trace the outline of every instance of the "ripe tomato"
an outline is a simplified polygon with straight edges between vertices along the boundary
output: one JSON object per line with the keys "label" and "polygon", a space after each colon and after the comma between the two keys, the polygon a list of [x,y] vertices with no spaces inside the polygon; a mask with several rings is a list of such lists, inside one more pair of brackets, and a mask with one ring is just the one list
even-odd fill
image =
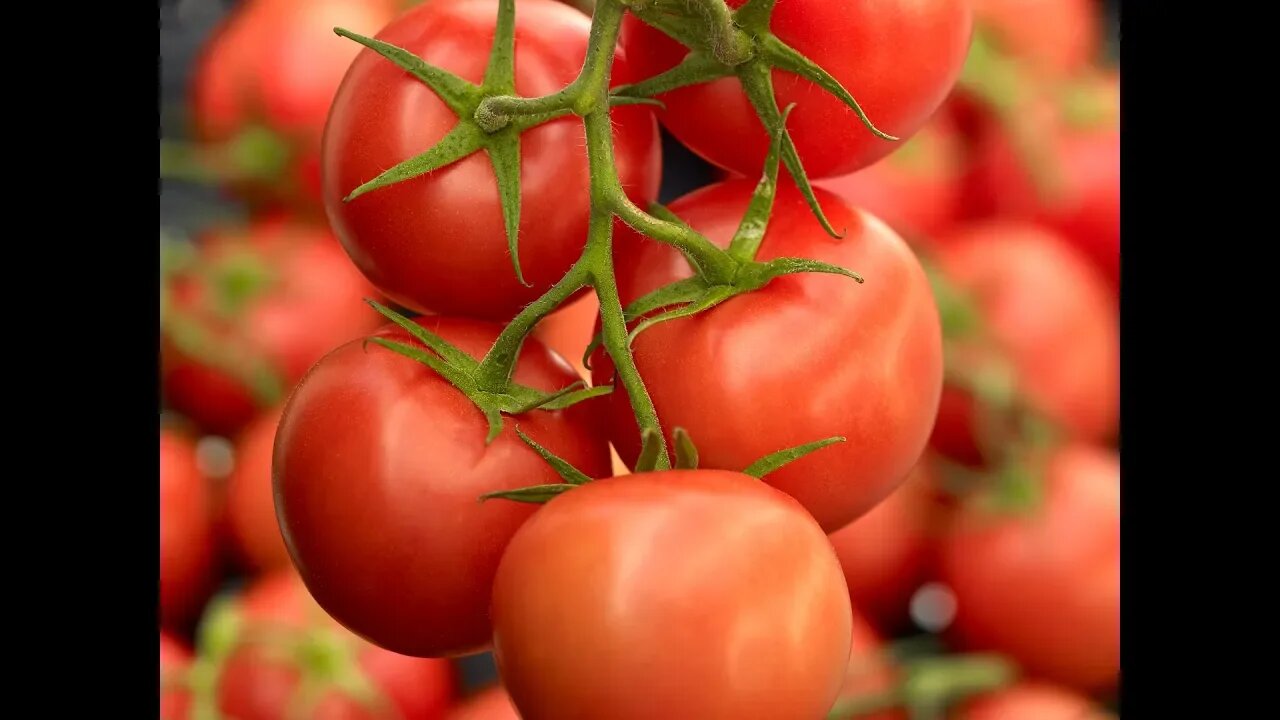
{"label": "ripe tomato", "polygon": [[1051,685],[1035,682],[1023,682],[1006,689],[979,697],[966,703],[951,714],[961,720],[1107,720],[1114,717],[1096,706],[1088,699],[1068,690]]}
{"label": "ripe tomato", "polygon": [[452,708],[445,720],[521,720],[509,696],[503,688],[499,686],[486,690],[474,697]]}
{"label": "ripe tomato", "polygon": [[214,572],[216,545],[214,526],[214,498],[209,482],[199,471],[193,444],[187,439],[167,430],[161,430],[159,438],[159,540],[160,622],[167,627],[182,631],[196,618],[215,581]]}
{"label": "ripe tomato", "polygon": [[281,412],[279,408],[268,411],[255,420],[243,431],[236,443],[234,468],[226,482],[226,522],[236,557],[241,567],[256,573],[290,566],[290,559],[277,521],[272,486],[272,459],[275,435]]}
{"label": "ripe tomato", "polygon": [[1116,684],[1120,667],[1120,538],[1119,495],[1120,471],[1118,458],[1112,451],[1086,446],[1067,446],[1048,456],[1042,476],[1043,502],[1030,514],[996,515],[973,508],[958,515],[940,547],[940,578],[954,591],[958,610],[950,631],[960,648],[1007,653],[1029,674],[1087,692],[1108,690]]}
{"label": "ripe tomato", "polygon": [[[209,39],[196,63],[191,88],[192,115],[197,138],[207,143],[223,143],[267,131],[284,151],[282,178],[237,183],[239,191],[250,199],[271,202],[283,199],[297,206],[319,209],[321,197],[320,150],[328,110],[343,76],[361,47],[332,34],[336,25],[364,34],[374,33],[393,18],[400,4],[397,0],[252,0],[239,4]],[[246,148],[244,162],[261,162],[262,153]]]}
{"label": "ripe tomato", "polygon": [[[369,644],[351,635],[325,614],[308,595],[306,589],[291,569],[268,576],[252,585],[238,601],[247,631],[281,629],[305,634],[317,650],[315,658],[291,658],[272,653],[272,648],[249,644],[237,649],[227,661],[218,689],[218,703],[221,711],[238,720],[282,720],[297,716],[295,711],[304,664],[313,660],[320,666],[333,661],[324,652],[352,652],[367,679],[389,702],[402,720],[438,720],[443,718],[453,695],[453,671],[447,661],[404,657]],[[310,713],[303,716],[317,720],[374,720],[386,716],[364,706],[345,693],[332,688],[323,693]]]}
{"label": "ripe tomato", "polygon": [[[955,363],[982,365],[996,352],[1009,361],[1018,388],[1031,404],[1072,437],[1090,441],[1106,441],[1116,429],[1119,407],[1119,336],[1116,301],[1097,272],[1056,234],[1029,223],[999,220],[961,227],[939,240],[938,262],[950,282],[973,297],[989,340],[961,343],[952,359]],[[975,411],[972,398],[959,388],[946,387],[933,436],[933,446],[959,461],[976,464],[982,460],[975,432]]]}
{"label": "ripe tomato", "polygon": [[[503,500],[478,501],[481,494],[561,481],[550,466],[516,436],[515,426],[590,476],[606,476],[610,466],[607,442],[594,400],[560,411],[535,411],[506,421],[501,435],[486,447],[487,426],[481,411],[464,395],[429,368],[382,347],[355,341],[335,350],[314,367],[294,391],[278,429],[273,463],[277,513],[287,546],[309,589],[326,610],[351,630],[388,649],[409,655],[432,656],[480,650],[491,638],[488,608],[493,573],[509,538],[537,506]],[[525,342],[514,380],[544,391],[558,390],[579,379],[563,360],[532,338]],[[420,323],[478,359],[489,349],[501,328],[481,321],[436,316],[419,319]],[[379,337],[415,343],[406,332],[393,326],[378,332]],[[394,588],[395,601],[388,600],[388,588]]]}
{"label": "ripe tomato", "polygon": [[1118,75],[1113,72],[1076,80],[1062,98],[1035,97],[1022,115],[1044,151],[1044,170],[1052,184],[1041,189],[1034,181],[1027,163],[1036,161],[1018,150],[1005,127],[988,116],[979,130],[964,188],[965,205],[972,217],[991,215],[1031,219],[1058,231],[1089,258],[1115,289],[1119,287],[1120,235],[1120,144]]}
{"label": "ripe tomato", "polygon": [[169,278],[169,304],[164,319],[163,377],[167,403],[211,432],[230,435],[256,416],[264,398],[252,390],[249,379],[263,375],[282,395],[329,349],[378,325],[379,316],[361,301],[376,292],[348,262],[338,242],[322,227],[298,223],[275,214],[256,220],[245,228],[216,230],[202,239],[196,262]]}
{"label": "ripe tomato", "polygon": [[513,537],[499,566],[493,589],[494,642],[500,673],[524,720],[649,719],[733,719],[821,718],[831,706],[844,679],[849,653],[851,608],[838,563],[824,533],[797,502],[759,481],[738,473],[699,470],[640,474],[594,481],[556,497],[541,508]]}
{"label": "ripe tomato", "polygon": [[[862,273],[865,285],[837,275],[799,274],[780,277],[762,289],[732,299],[702,314],[657,325],[635,338],[634,355],[665,431],[685,428],[699,448],[701,467],[740,470],[769,453],[832,436],[848,439],[769,474],[765,481],[798,499],[830,533],[870,510],[904,480],[924,450],[935,416],[943,373],[938,314],[926,276],[908,246],[881,221],[819,189],[818,196],[835,226],[847,230],[844,239],[831,239],[811,217],[808,206],[793,185],[781,184],[759,260],[788,256],[821,259]],[[624,304],[692,272],[679,252],[626,231],[618,236],[618,285]],[[755,182],[739,179],[709,186],[677,200],[670,208],[715,243],[726,247],[749,201]],[[611,440],[629,466],[639,453],[639,436],[626,394],[609,395]],[[608,381],[614,371],[606,355],[598,353],[592,364],[597,385]]]}
{"label": "ripe tomato", "polygon": [[1098,5],[1095,0],[972,0],[975,26],[991,34],[994,41],[1003,51],[1027,63],[1035,71],[1061,75],[1080,70],[1093,61],[1099,51],[1101,27]]}
{"label": "ripe tomato", "polygon": [[[938,108],[959,76],[970,42],[972,15],[968,0],[884,0],[872,3],[834,3],[823,0],[795,0],[778,4],[772,14],[772,30],[777,37],[828,71],[851,93],[878,129],[904,139],[914,134]],[[658,116],[677,139],[710,162],[743,175],[759,175],[770,140],[736,77],[683,88],[658,97],[667,107]],[[812,178],[852,173],[891,153],[899,144],[876,138],[840,100],[795,74],[774,70],[773,83],[779,108],[796,102],[787,124],[805,169]],[[684,46],[630,16],[624,21],[622,44],[639,77],[650,77],[677,65],[689,51]],[[728,0],[729,7],[740,7],[746,0]]]}
{"label": "ripe tomato", "polygon": [[964,146],[948,115],[938,114],[897,152],[870,166],[851,174],[823,180],[817,183],[856,207],[860,207],[882,219],[910,241],[925,240],[945,230],[955,221],[960,209],[960,180],[962,176]]}
{"label": "ripe tomato", "polygon": [[177,638],[162,630],[159,639],[160,686],[159,713],[160,720],[186,720],[190,711],[191,693],[182,687],[182,675],[193,661],[191,651]]}
{"label": "ripe tomato", "polygon": [[[851,650],[844,683],[839,694],[839,698],[853,698],[879,694],[890,690],[898,681],[896,670],[889,658],[885,655],[883,640],[855,605],[852,616]],[[904,713],[898,710],[889,710],[879,713],[858,715],[859,720],[906,720]]]}
{"label": "ripe tomato", "polygon": [[934,535],[933,470],[925,456],[902,485],[868,513],[844,528],[829,535],[840,561],[854,607],[864,612],[881,627],[891,631],[904,626],[909,618],[909,603],[912,595],[926,579]]}
{"label": "ripe tomato", "polygon": [[[356,264],[384,293],[409,308],[498,320],[508,319],[559,280],[580,255],[587,235],[589,191],[582,121],[572,115],[539,126],[521,137],[521,221],[519,231],[519,259],[528,287],[520,285],[513,270],[494,173],[488,155],[481,151],[445,168],[343,202],[344,197],[385,170],[432,147],[456,125],[457,118],[430,88],[371,50],[358,56],[335,98],[324,143],[325,200],[330,220]],[[492,0],[458,0],[450,2],[427,2],[399,17],[378,36],[476,84],[483,78],[497,15]],[[524,97],[558,92],[578,75],[586,50],[590,20],[579,11],[552,0],[522,0],[516,18],[516,91]],[[615,155],[622,184],[642,207],[656,198],[661,163],[658,128],[649,107],[629,106],[613,110]],[[612,80],[620,84],[631,78],[624,57],[616,56]]]}
{"label": "ripe tomato", "polygon": [[592,293],[583,295],[542,320],[535,329],[534,335],[551,349],[570,362],[581,375],[585,376],[590,373],[582,364],[583,354],[595,334],[595,323],[599,315],[599,304],[596,295]]}

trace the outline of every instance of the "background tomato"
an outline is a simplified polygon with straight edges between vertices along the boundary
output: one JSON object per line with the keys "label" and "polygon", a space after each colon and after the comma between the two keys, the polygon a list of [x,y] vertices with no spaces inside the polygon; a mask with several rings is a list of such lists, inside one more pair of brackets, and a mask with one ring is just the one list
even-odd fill
{"label": "background tomato", "polygon": [[168,430],[161,430],[159,440],[159,596],[161,625],[180,631],[188,629],[189,623],[195,619],[214,584],[216,541],[214,529],[214,500],[211,487],[198,468],[194,446],[188,439]]}
{"label": "background tomato", "polygon": [[994,515],[974,507],[956,518],[940,549],[940,577],[955,593],[958,611],[949,632],[961,648],[1008,653],[1031,675],[1084,691],[1105,691],[1115,686],[1120,668],[1120,576],[1119,459],[1113,451],[1085,446],[1068,446],[1048,456],[1041,477],[1042,500],[1031,513]]}
{"label": "background tomato", "polygon": [[[1061,238],[1047,229],[1023,222],[998,220],[961,227],[939,240],[937,259],[949,282],[970,296],[979,313],[985,335],[960,342],[948,362],[978,370],[991,365],[996,354],[1009,363],[1017,388],[1031,404],[1069,436],[1088,441],[1107,441],[1116,431],[1119,409],[1119,331],[1115,298],[1093,267]],[[933,439],[934,446],[952,458],[976,464],[981,457],[975,431],[975,410],[970,395],[950,384],[944,391]]]}
{"label": "background tomato", "polygon": [[185,680],[183,674],[191,664],[192,655],[189,649],[176,637],[162,630],[159,637],[160,693],[159,716],[160,720],[186,720],[190,711],[190,692],[182,687]]}
{"label": "background tomato", "polygon": [[[923,450],[934,421],[942,375],[942,354],[937,312],[925,273],[907,245],[881,221],[818,189],[818,195],[834,225],[847,231],[843,239],[831,239],[815,221],[799,192],[784,182],[780,187],[759,260],[786,256],[818,259],[852,269],[867,279],[864,285],[837,275],[801,274],[780,277],[761,290],[732,299],[706,313],[653,326],[633,341],[635,358],[665,431],[686,428],[699,449],[701,467],[740,470],[769,453],[832,436],[848,438],[768,475],[767,482],[798,499],[828,531],[837,530],[876,505],[903,481]],[[618,285],[624,304],[668,283],[692,275],[688,264],[676,250],[625,231],[617,239]],[[716,184],[676,200],[670,209],[721,247],[728,246],[756,183],[740,179]],[[611,437],[622,458],[632,466],[639,452],[639,436],[626,393],[609,395]],[[595,383],[609,382],[614,368],[600,352],[593,361]]]}
{"label": "background tomato", "polygon": [[[960,73],[970,41],[972,15],[968,0],[879,0],[873,3],[833,3],[822,0],[796,0],[777,4],[772,16],[772,33],[833,75],[854,97],[879,129],[904,139],[914,134],[942,103]],[[677,139],[713,164],[754,178],[763,166],[769,139],[736,77],[674,90],[658,97],[666,106],[658,116]],[[779,108],[796,103],[787,125],[806,170],[812,178],[851,173],[878,160],[898,148],[898,144],[876,138],[840,100],[794,74],[775,69],[772,80]],[[622,44],[640,79],[655,75],[679,64],[689,50],[630,15],[624,22]],[[739,8],[746,0],[728,0],[729,7]]]}
{"label": "background tomato", "polygon": [[464,702],[457,705],[447,715],[446,720],[521,720],[506,691],[500,687],[493,687]]}
{"label": "background tomato", "polygon": [[972,0],[975,27],[989,35],[1002,51],[1026,63],[1033,71],[1060,75],[1080,70],[1096,58],[1100,50],[1101,22],[1095,0]]}
{"label": "background tomato", "polygon": [[[592,477],[609,475],[608,443],[593,400],[559,411],[534,411],[505,421],[502,434],[486,447],[487,422],[473,402],[429,368],[364,340],[349,343],[322,359],[295,390],[278,429],[273,468],[277,511],[287,546],[309,589],[324,608],[350,629],[388,649],[412,655],[443,655],[477,651],[491,639],[488,610],[491,581],[506,542],[537,506],[507,501],[479,502],[481,494],[561,481],[552,468],[516,436],[515,426]],[[558,390],[580,379],[562,359],[533,339],[525,341],[514,380],[543,391]],[[480,321],[436,316],[418,319],[424,326],[478,359],[490,348],[501,327]],[[379,337],[416,343],[400,328],[380,330]],[[395,587],[396,602],[388,602],[388,587]]]}
{"label": "background tomato", "polygon": [[236,442],[234,468],[227,480],[225,516],[236,558],[240,566],[253,573],[289,567],[290,559],[277,521],[272,486],[272,459],[275,436],[281,413],[280,407],[265,412],[245,429]]}
{"label": "background tomato", "polygon": [[[342,202],[349,193],[389,168],[432,147],[456,125],[457,118],[431,89],[372,51],[364,51],[354,62],[334,102],[324,144],[325,198],[330,220],[355,264],[388,296],[410,308],[498,320],[508,319],[559,280],[581,253],[587,234],[589,188],[582,120],[571,116],[543,124],[521,136],[521,222],[519,230],[519,259],[528,286],[521,285],[514,274],[493,169],[483,151],[439,170]],[[481,82],[487,62],[497,12],[491,0],[459,0],[452,2],[427,2],[401,16],[378,36],[474,83]],[[580,12],[552,0],[522,0],[516,19],[516,91],[525,97],[554,93],[577,77],[585,55],[590,20]],[[642,207],[656,199],[661,167],[658,128],[648,107],[628,106],[613,110],[614,152],[622,185]],[[614,60],[613,81],[621,85],[631,77],[621,52]]]}
{"label": "background tomato", "polygon": [[821,529],[797,502],[755,479],[738,473],[699,470],[641,474],[598,480],[566,492],[543,506],[513,537],[499,567],[493,590],[494,647],[503,679],[524,720],[736,718],[740,720],[823,717],[843,682],[848,659],[851,610],[839,565]]}
{"label": "background tomato", "polygon": [[[312,601],[302,583],[290,569],[268,576],[249,587],[237,601],[247,634],[287,631],[290,639],[274,644],[268,638],[261,644],[245,644],[234,652],[225,665],[218,689],[219,710],[239,720],[284,720],[295,716],[304,674],[309,673],[324,679],[326,670],[337,666],[337,655],[351,654],[369,682],[403,720],[438,720],[443,717],[453,694],[453,671],[446,661],[405,657],[371,645],[343,630]],[[350,694],[331,687],[317,695],[314,706],[305,716],[317,720],[373,720],[386,716],[357,702]]]}
{"label": "background tomato", "polygon": [[952,713],[961,720],[1107,720],[1114,717],[1093,704],[1090,700],[1065,689],[1038,682],[1024,682],[1000,691],[978,697]]}
{"label": "background tomato", "polygon": [[167,278],[168,300],[162,316],[162,378],[167,404],[213,433],[231,434],[255,417],[264,403],[279,402],[305,371],[329,349],[376,326],[380,317],[362,302],[376,293],[351,265],[332,235],[322,227],[298,222],[277,214],[259,218],[246,227],[217,229],[201,239],[194,263]]}
{"label": "background tomato", "polygon": [[225,18],[196,61],[190,94],[195,136],[205,143],[226,143],[239,140],[241,144],[218,153],[219,160],[248,165],[229,169],[234,174],[242,174],[265,162],[278,164],[278,173],[246,178],[233,184],[242,196],[254,201],[273,203],[283,200],[303,209],[319,210],[321,193],[320,152],[322,135],[329,108],[343,76],[361,47],[332,34],[334,26],[372,35],[393,18],[401,3],[396,0],[246,0]]}

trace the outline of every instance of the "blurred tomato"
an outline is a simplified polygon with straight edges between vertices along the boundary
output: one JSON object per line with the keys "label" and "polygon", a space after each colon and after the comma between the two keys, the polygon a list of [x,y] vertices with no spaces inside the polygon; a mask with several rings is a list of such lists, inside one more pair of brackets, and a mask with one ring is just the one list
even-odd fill
{"label": "blurred tomato", "polygon": [[183,675],[192,662],[192,652],[177,638],[162,630],[159,637],[159,663],[160,685],[159,716],[160,720],[186,720],[189,716],[191,700],[189,691],[184,688],[185,679]]}
{"label": "blurred tomato", "polygon": [[1120,470],[1118,456],[1109,450],[1081,445],[1063,447],[1048,455],[1035,479],[1040,498],[1030,510],[997,510],[974,503],[957,515],[940,547],[939,578],[953,589],[957,604],[957,616],[948,631],[961,649],[1002,652],[1012,657],[1027,674],[1087,692],[1108,690],[1115,686],[1120,668]]}
{"label": "blurred tomato", "polygon": [[261,572],[290,566],[290,560],[276,517],[272,484],[272,455],[276,430],[281,414],[281,408],[273,408],[253,421],[240,435],[236,444],[234,469],[228,478],[226,488],[226,521],[238,562],[244,568],[252,572]]}
{"label": "blurred tomato", "polygon": [[[302,716],[314,720],[380,720],[386,713],[360,703],[350,692],[335,686],[343,670],[358,669],[381,701],[387,701],[401,720],[435,720],[443,718],[453,695],[453,671],[447,661],[406,657],[378,648],[345,631],[316,605],[293,570],[284,570],[253,583],[237,602],[244,619],[244,637],[256,635],[260,640],[236,649],[226,662],[217,692],[220,711],[239,720],[281,720]],[[308,697],[309,684],[321,685]]]}
{"label": "blurred tomato", "polygon": [[583,355],[596,331],[595,325],[599,314],[599,305],[597,297],[594,293],[587,293],[570,302],[542,320],[535,328],[534,336],[569,362],[582,377],[587,378],[590,374],[582,363]]}
{"label": "blurred tomato", "polygon": [[378,325],[380,317],[361,300],[377,293],[350,263],[341,247],[326,229],[274,215],[256,220],[245,228],[216,230],[203,237],[194,261],[174,272],[167,280],[167,307],[162,307],[163,357],[163,384],[168,404],[214,434],[232,434],[254,417],[260,409],[282,401],[290,388],[314,362],[334,347]]}
{"label": "blurred tomato", "polygon": [[201,141],[226,147],[213,156],[231,164],[224,174],[241,179],[233,184],[247,199],[271,203],[281,200],[319,212],[321,207],[320,162],[321,140],[330,105],[342,78],[362,46],[333,34],[338,26],[371,37],[392,19],[402,4],[397,0],[246,0],[227,16],[198,57],[190,90],[195,133]]}
{"label": "blurred tomato", "polygon": [[1058,231],[1093,262],[1115,289],[1119,286],[1120,234],[1120,168],[1119,75],[1112,71],[1087,74],[1050,92],[1030,97],[1018,116],[1027,140],[1035,147],[1022,147],[1006,125],[990,117],[978,128],[972,158],[964,186],[964,206],[971,217],[995,215],[1035,220]]}
{"label": "blurred tomato", "polygon": [[1101,19],[1097,0],[972,0],[976,31],[986,34],[999,49],[1030,66],[1033,70],[1053,74],[1064,74],[1078,70],[1089,64],[1099,52],[1101,36]]}
{"label": "blurred tomato", "polygon": [[201,607],[214,585],[214,563],[216,552],[216,540],[214,526],[214,497],[208,480],[199,471],[194,447],[190,440],[169,430],[161,430],[159,438],[159,544],[160,620],[162,625],[177,630],[186,630],[188,624],[198,616]]}
{"label": "blurred tomato", "polygon": [[868,513],[844,528],[831,534],[830,538],[842,566],[853,605],[885,630],[895,630],[905,625],[909,618],[909,603],[912,595],[925,579],[933,535],[933,471],[926,456],[922,459],[902,486]]}
{"label": "blurred tomato", "polygon": [[817,185],[828,189],[855,207],[860,207],[882,219],[913,243],[943,231],[957,219],[965,148],[949,114],[939,113],[895,153],[866,168],[848,175],[816,181]]}
{"label": "blurred tomato", "polygon": [[[1116,300],[1094,268],[1055,233],[1028,223],[998,220],[961,227],[940,239],[937,260],[949,283],[970,296],[981,318],[981,331],[949,347],[948,370],[976,374],[986,372],[999,361],[1008,363],[1016,390],[1038,411],[1072,437],[1088,441],[1105,441],[1115,433],[1119,410],[1119,333]],[[990,439],[977,436],[980,419],[972,396],[950,383],[944,389],[932,441],[934,447],[953,459],[976,465],[982,461],[981,443]]]}
{"label": "blurred tomato", "polygon": [[446,716],[446,720],[521,720],[519,715],[506,692],[501,686],[487,689],[476,696],[454,706]]}
{"label": "blurred tomato", "polygon": [[1105,720],[1115,717],[1095,705],[1087,698],[1065,689],[1039,682],[1023,682],[1009,688],[979,697],[962,705],[950,714],[958,720]]}
{"label": "blurred tomato", "polygon": [[[886,654],[883,639],[855,606],[852,617],[851,647],[846,677],[837,701],[837,708],[841,700],[879,695],[893,689],[898,681],[896,668]],[[880,713],[856,715],[862,720],[905,720],[905,713],[899,710],[888,710]]]}

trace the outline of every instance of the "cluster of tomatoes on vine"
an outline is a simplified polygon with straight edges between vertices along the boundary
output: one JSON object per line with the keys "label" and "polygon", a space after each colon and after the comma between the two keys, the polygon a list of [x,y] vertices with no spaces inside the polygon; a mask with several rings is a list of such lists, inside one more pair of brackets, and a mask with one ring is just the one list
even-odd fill
{"label": "cluster of tomatoes on vine", "polygon": [[[195,79],[193,104],[203,170],[260,207],[249,225],[208,233],[196,248],[163,240],[162,370],[166,404],[188,421],[161,431],[161,717],[811,718],[961,712],[967,717],[1080,718],[1114,690],[1119,670],[1118,463],[1111,449],[1117,414],[1118,187],[1113,193],[1114,77],[1090,67],[1098,31],[1093,3],[1042,0],[1039,13],[969,0],[871,3],[602,0],[594,20],[554,0],[517,0],[505,58],[498,0],[344,1],[248,0],[211,41]],[[927,580],[946,584],[957,607],[947,644],[982,655],[886,654],[886,636],[904,629],[912,598]],[[664,207],[655,205],[661,172],[659,125],[726,175]],[[456,707],[452,657],[494,648],[504,686]],[[602,34],[609,92],[542,113],[492,99],[553,97],[587,76]],[[219,487],[192,439],[202,432],[237,437],[234,468]],[[224,549],[255,581],[244,593],[211,602]],[[194,656],[182,637],[200,619]]]}

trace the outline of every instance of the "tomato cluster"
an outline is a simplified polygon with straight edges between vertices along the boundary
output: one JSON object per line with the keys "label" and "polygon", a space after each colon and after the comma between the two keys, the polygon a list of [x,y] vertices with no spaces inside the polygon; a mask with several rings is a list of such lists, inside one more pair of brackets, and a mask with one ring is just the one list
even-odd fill
{"label": "tomato cluster", "polygon": [[[201,229],[190,243],[162,235],[160,501],[161,718],[482,720],[785,719],[947,717],[1028,719],[1106,717],[1119,681],[1118,74],[1096,60],[1101,34],[1092,0],[883,0],[838,7],[822,0],[595,0],[593,15],[559,0],[246,0],[209,39],[192,77],[193,136],[214,179],[250,204],[250,221]],[[719,169],[720,180],[658,206],[664,142],[678,142]],[[500,685],[460,682],[458,657],[491,651]]]}

